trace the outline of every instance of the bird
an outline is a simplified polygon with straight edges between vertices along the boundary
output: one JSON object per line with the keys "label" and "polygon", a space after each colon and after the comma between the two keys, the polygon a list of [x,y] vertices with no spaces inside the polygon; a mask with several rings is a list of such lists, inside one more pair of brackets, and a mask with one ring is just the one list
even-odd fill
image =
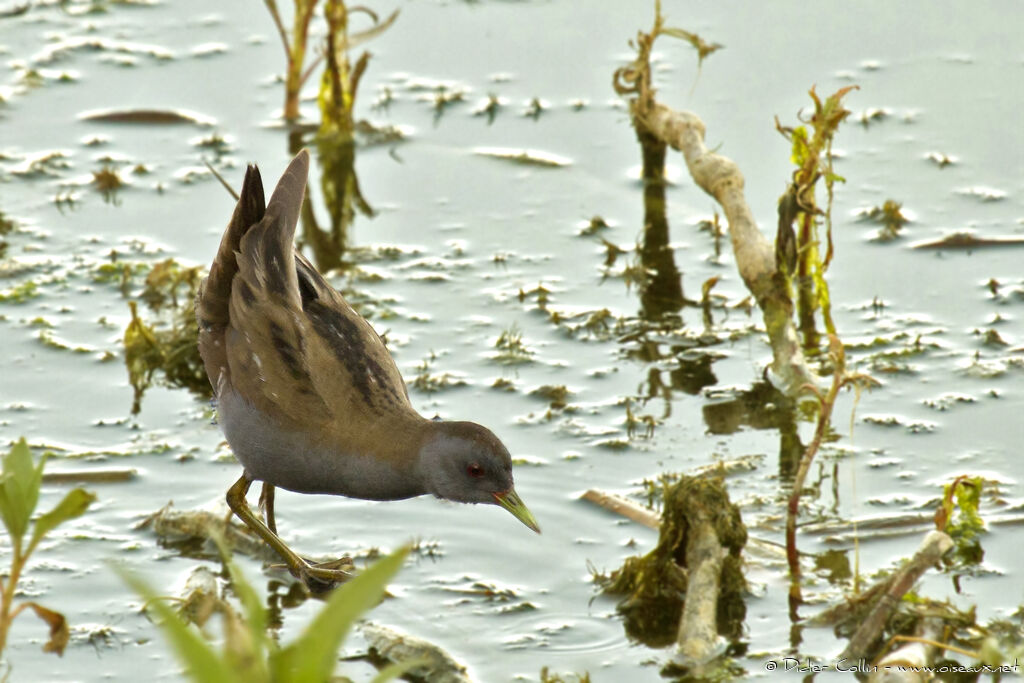
{"label": "bird", "polygon": [[[273,509],[274,487],[305,494],[330,494],[360,499],[390,501],[430,494],[449,501],[500,505],[537,534],[541,527],[515,490],[510,452],[490,429],[474,422],[427,419],[414,410],[402,375],[378,333],[292,244],[305,191],[311,158],[304,148],[291,160],[267,203],[258,166],[248,165],[237,202],[208,273],[196,293],[195,312],[199,330],[198,347],[215,396],[217,421],[244,472],[226,494],[229,509],[282,558],[291,574],[310,587],[330,587],[351,577],[337,562],[313,563],[293,551],[278,537]],[[245,499],[254,481],[262,481],[267,522],[259,519]]]}

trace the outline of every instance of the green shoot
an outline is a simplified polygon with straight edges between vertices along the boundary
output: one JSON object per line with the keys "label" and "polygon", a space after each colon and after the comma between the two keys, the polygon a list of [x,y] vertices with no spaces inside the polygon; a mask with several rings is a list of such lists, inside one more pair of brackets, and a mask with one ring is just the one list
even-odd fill
{"label": "green shoot", "polygon": [[[238,596],[240,611],[225,601],[219,601],[218,608],[223,622],[223,639],[219,649],[190,625],[143,580],[124,571],[119,572],[132,589],[142,597],[160,619],[160,625],[191,680],[204,683],[318,683],[332,679],[337,659],[337,652],[356,621],[380,602],[388,582],[401,567],[410,548],[404,547],[385,557],[333,592],[322,609],[295,640],[282,647],[267,633],[268,615],[255,589],[231,559],[224,545],[218,542],[230,578],[234,594]],[[377,676],[374,681],[386,681],[400,676],[420,662],[413,660],[388,669]]]}
{"label": "green shoot", "polygon": [[12,551],[10,565],[5,578],[0,578],[0,653],[4,649],[12,622],[25,609],[32,609],[50,628],[50,637],[43,647],[44,651],[62,654],[69,638],[69,631],[64,616],[35,602],[14,603],[18,582],[32,554],[46,535],[63,522],[81,516],[95,499],[94,495],[79,488],[72,490],[51,510],[35,519],[30,535],[26,538],[38,500],[46,456],[41,457],[35,464],[25,439],[21,438],[2,459],[2,472],[0,476],[0,516],[9,536]]}

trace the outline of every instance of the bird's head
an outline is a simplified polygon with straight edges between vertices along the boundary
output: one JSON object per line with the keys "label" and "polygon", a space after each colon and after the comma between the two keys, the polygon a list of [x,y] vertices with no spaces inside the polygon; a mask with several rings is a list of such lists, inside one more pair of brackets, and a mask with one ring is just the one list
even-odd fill
{"label": "bird's head", "polygon": [[508,451],[499,439],[487,428],[472,422],[459,422],[431,421],[431,432],[420,451],[419,465],[431,493],[441,498],[457,502],[496,504],[504,508],[535,532],[540,533],[540,529],[535,519],[514,489],[511,459]]}

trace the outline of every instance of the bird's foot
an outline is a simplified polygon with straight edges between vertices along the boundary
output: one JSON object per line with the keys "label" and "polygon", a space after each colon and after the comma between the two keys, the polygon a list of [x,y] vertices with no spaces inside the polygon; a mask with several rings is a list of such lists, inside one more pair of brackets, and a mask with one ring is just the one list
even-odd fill
{"label": "bird's foot", "polygon": [[347,556],[333,560],[324,562],[313,562],[299,557],[296,565],[287,567],[290,573],[307,587],[311,593],[318,594],[325,593],[354,577],[354,565],[351,557]]}

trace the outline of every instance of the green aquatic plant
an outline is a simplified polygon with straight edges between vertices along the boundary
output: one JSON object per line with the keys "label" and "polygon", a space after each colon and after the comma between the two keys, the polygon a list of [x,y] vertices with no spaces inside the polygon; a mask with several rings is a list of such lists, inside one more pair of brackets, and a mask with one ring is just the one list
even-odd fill
{"label": "green aquatic plant", "polygon": [[898,238],[904,226],[911,221],[902,213],[902,204],[892,199],[887,199],[882,206],[873,206],[861,212],[864,217],[882,225],[875,239],[882,242],[892,241]]}
{"label": "green aquatic plant", "polygon": [[836,335],[829,334],[829,352],[828,359],[833,370],[832,381],[824,392],[812,384],[805,385],[804,390],[812,394],[816,400],[817,419],[814,435],[802,455],[792,485],[787,507],[786,528],[785,532],[787,560],[789,564],[791,579],[790,593],[792,598],[799,599],[801,591],[800,577],[801,573],[799,554],[796,543],[796,523],[805,481],[815,457],[823,443],[831,432],[831,416],[839,393],[842,389],[853,388],[858,398],[863,390],[879,386],[879,382],[869,375],[847,372],[845,347]]}
{"label": "green aquatic plant", "polygon": [[[393,24],[399,14],[397,10],[382,21],[373,11],[366,7],[347,7],[343,0],[326,0],[324,12],[328,30],[325,52],[326,65],[322,78],[318,100],[322,118],[320,135],[341,134],[346,140],[351,141],[354,128],[353,113],[359,82],[369,62],[370,54],[364,50],[353,66],[349,58],[349,50],[381,34]],[[369,16],[374,24],[361,32],[350,33],[349,26],[351,15],[356,12],[362,12]]]}
{"label": "green aquatic plant", "polygon": [[49,626],[49,638],[43,647],[44,651],[62,654],[70,636],[65,616],[34,601],[13,602],[19,581],[31,556],[46,535],[65,521],[81,516],[95,499],[94,495],[79,488],[73,489],[51,510],[37,517],[31,524],[31,534],[27,536],[32,516],[37,506],[46,458],[45,454],[35,463],[25,438],[21,438],[14,444],[9,452],[3,456],[0,477],[0,516],[8,534],[10,545],[10,564],[5,576],[0,579],[0,654],[5,647],[12,622],[23,610],[30,609]]}
{"label": "green aquatic plant", "polygon": [[140,317],[137,301],[128,301],[132,318],[124,332],[125,363],[134,392],[132,414],[139,412],[143,395],[159,374],[167,385],[186,388],[207,398],[213,394],[197,348],[198,328],[193,310],[193,301],[202,276],[198,267],[184,268],[173,259],[168,259],[153,266],[146,277],[145,286],[138,298],[145,303],[152,316],[149,320]]}
{"label": "green aquatic plant", "polygon": [[0,210],[0,258],[3,258],[7,250],[8,244],[5,238],[9,233],[13,231],[16,226],[15,220],[9,218]]}
{"label": "green aquatic plant", "polygon": [[985,531],[985,525],[979,511],[983,482],[981,477],[960,476],[945,486],[942,504],[935,516],[936,526],[940,531],[945,531],[954,541],[953,552],[950,556],[953,564],[959,567],[979,566],[984,556],[980,538]]}
{"label": "green aquatic plant", "polygon": [[[791,144],[791,161],[796,167],[791,182],[779,201],[775,256],[778,271],[796,286],[796,312],[805,352],[819,354],[820,338],[815,321],[815,311],[820,310],[828,335],[837,334],[831,315],[831,300],[825,276],[834,254],[831,213],[835,182],[846,182],[833,168],[832,143],[839,126],[851,113],[842,104],[843,98],[858,86],[846,86],[822,101],[813,88],[808,92],[815,106],[810,118],[800,120],[804,125],[785,127],[776,119],[776,128]],[[820,179],[824,181],[827,199],[824,207],[819,206],[814,190]],[[820,227],[825,229],[825,254],[821,253]]]}
{"label": "green aquatic plant", "polygon": [[283,117],[286,121],[296,121],[300,115],[300,90],[318,63],[319,58],[307,69],[305,65],[309,25],[318,0],[294,0],[294,14],[290,40],[283,23],[275,0],[264,0],[280,36],[286,56],[287,64],[285,74],[285,97]]}
{"label": "green aquatic plant", "polygon": [[[124,571],[119,572],[131,588],[146,600],[146,604],[160,618],[160,626],[191,680],[204,683],[319,683],[332,679],[338,658],[337,652],[356,621],[380,602],[388,582],[400,569],[409,551],[406,546],[385,557],[333,592],[324,606],[296,639],[286,645],[279,644],[268,632],[270,618],[255,588],[249,583],[221,544],[221,553],[228,571],[233,592],[241,606],[240,612],[225,600],[215,600],[213,608],[222,616],[223,636],[219,649],[203,633],[191,627],[179,611],[172,608],[147,582]],[[416,659],[389,666],[374,679],[375,683],[394,679],[420,663]]]}
{"label": "green aquatic plant", "polygon": [[105,202],[118,205],[119,201],[117,195],[118,191],[123,187],[124,182],[116,168],[108,164],[104,164],[100,170],[92,172],[92,184],[101,194]]}
{"label": "green aquatic plant", "polygon": [[[359,79],[368,62],[369,54],[364,52],[353,69],[349,64],[347,51],[386,30],[397,17],[397,10],[383,21],[379,21],[377,15],[369,9],[363,6],[348,8],[342,0],[328,0],[324,10],[328,28],[327,44],[322,54],[314,59],[307,68],[305,62],[308,48],[309,26],[319,0],[293,0],[294,10],[291,37],[284,25],[276,0],[264,0],[280,37],[286,55],[284,119],[290,122],[300,118],[300,94],[303,86],[324,59],[327,65],[321,87],[320,103],[325,125],[338,123],[337,114],[346,119],[350,135],[352,128],[351,112]],[[348,19],[352,12],[364,12],[373,19],[374,25],[369,29],[351,34],[348,30]]]}
{"label": "green aquatic plant", "polygon": [[523,333],[514,322],[509,328],[501,332],[494,345],[498,352],[491,357],[500,364],[510,365],[533,362],[533,351],[529,349],[523,341]]}
{"label": "green aquatic plant", "polygon": [[0,291],[0,303],[22,303],[40,295],[37,283],[32,280],[26,280],[25,282],[5,290]]}

